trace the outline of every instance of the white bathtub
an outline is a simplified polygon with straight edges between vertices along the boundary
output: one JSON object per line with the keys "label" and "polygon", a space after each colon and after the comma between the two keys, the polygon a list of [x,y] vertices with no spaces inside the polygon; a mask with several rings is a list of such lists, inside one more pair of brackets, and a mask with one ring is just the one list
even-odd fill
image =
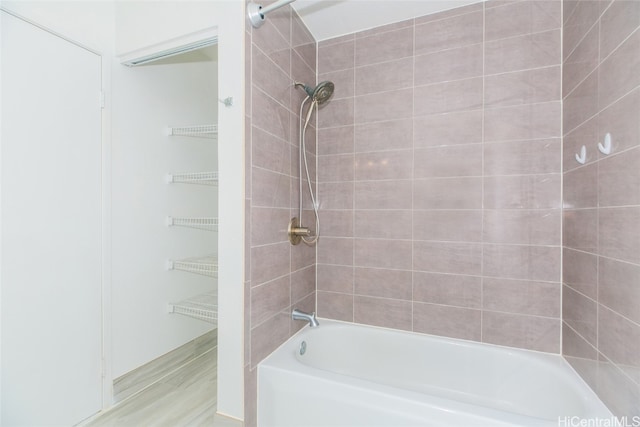
{"label": "white bathtub", "polygon": [[[410,333],[320,319],[319,328],[306,327],[262,362],[258,368],[258,427],[394,426],[560,426],[559,419],[609,419],[613,416],[561,356],[452,339]],[[300,349],[304,341],[307,350],[301,356]]]}

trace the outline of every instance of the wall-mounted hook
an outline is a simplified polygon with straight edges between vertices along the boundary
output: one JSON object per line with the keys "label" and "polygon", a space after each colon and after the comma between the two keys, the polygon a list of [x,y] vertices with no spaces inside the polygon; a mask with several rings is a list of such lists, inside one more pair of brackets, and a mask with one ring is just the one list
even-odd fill
{"label": "wall-mounted hook", "polygon": [[612,145],[611,133],[606,133],[604,140],[604,144],[602,143],[598,143],[598,148],[600,152],[606,155],[610,154],[611,153]]}
{"label": "wall-mounted hook", "polygon": [[577,162],[581,164],[585,164],[586,160],[586,149],[585,145],[582,145],[581,149],[579,154],[575,154],[575,158]]}
{"label": "wall-mounted hook", "polygon": [[228,97],[224,99],[219,99],[219,102],[223,104],[227,107],[229,107],[233,106],[233,99],[232,97]]}

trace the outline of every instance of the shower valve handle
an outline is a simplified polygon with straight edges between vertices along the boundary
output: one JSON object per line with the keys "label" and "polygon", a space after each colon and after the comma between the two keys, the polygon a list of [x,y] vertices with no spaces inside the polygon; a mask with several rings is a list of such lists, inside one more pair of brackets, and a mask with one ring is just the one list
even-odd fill
{"label": "shower valve handle", "polygon": [[307,227],[301,227],[298,221],[298,218],[292,218],[289,224],[288,229],[288,234],[289,240],[292,245],[296,245],[300,243],[302,237],[308,237],[312,236],[312,231]]}
{"label": "shower valve handle", "polygon": [[299,236],[309,237],[312,233],[310,229],[306,227],[293,227],[291,231],[292,234]]}

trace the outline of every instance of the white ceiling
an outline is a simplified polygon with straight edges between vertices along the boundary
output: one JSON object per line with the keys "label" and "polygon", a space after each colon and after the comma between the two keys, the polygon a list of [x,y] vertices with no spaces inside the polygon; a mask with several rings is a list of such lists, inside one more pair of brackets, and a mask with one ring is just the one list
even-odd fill
{"label": "white ceiling", "polygon": [[317,41],[323,40],[368,29],[379,26],[458,7],[479,2],[484,0],[298,0],[291,4],[303,20]]}

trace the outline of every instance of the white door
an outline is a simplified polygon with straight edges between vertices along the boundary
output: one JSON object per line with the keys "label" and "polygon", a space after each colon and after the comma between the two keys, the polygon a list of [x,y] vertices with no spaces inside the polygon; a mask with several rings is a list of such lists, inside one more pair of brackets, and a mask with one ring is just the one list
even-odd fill
{"label": "white door", "polygon": [[1,11],[1,99],[0,193],[1,379],[1,426],[71,426],[101,409],[101,113],[99,101],[101,86],[101,58],[93,53]]}

